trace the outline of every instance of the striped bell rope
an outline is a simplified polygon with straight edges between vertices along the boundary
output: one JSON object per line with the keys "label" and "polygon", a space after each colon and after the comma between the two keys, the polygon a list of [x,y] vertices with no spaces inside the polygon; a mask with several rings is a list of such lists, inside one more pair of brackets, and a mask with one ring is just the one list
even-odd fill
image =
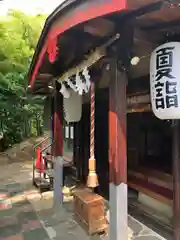
{"label": "striped bell rope", "polygon": [[95,84],[93,83],[91,84],[90,95],[90,99],[91,97],[90,102],[90,159],[94,159],[95,142],[94,140],[95,136]]}
{"label": "striped bell rope", "polygon": [[93,188],[97,187],[98,185],[98,180],[96,172],[96,162],[94,154],[95,150],[95,83],[93,82],[91,83],[90,94],[90,152],[89,167],[89,171],[87,183],[88,187]]}

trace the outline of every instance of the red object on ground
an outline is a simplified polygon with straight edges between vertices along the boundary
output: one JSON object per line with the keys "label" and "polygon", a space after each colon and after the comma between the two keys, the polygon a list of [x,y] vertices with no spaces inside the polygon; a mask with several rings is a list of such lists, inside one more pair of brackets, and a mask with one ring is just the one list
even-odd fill
{"label": "red object on ground", "polygon": [[44,170],[44,165],[43,158],[41,152],[41,148],[39,147],[38,146],[37,151],[36,165],[36,169],[37,169],[41,172],[45,171]]}

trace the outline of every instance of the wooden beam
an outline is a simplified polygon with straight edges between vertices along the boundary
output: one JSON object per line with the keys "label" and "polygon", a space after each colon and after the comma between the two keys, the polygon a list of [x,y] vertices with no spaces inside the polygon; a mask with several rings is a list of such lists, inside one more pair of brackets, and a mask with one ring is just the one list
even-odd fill
{"label": "wooden beam", "polygon": [[113,33],[115,30],[115,26],[114,22],[111,21],[107,19],[103,18],[98,18],[96,19],[91,21],[85,24],[84,29],[84,31],[89,33],[94,36],[100,37],[104,37],[109,35]]}
{"label": "wooden beam", "polygon": [[41,87],[39,88],[34,88],[34,92],[38,94],[41,93],[45,92],[46,93],[50,93],[53,91],[47,87]]}
{"label": "wooden beam", "polygon": [[161,33],[153,34],[149,32],[144,31],[137,29],[135,29],[134,32],[134,41],[146,42],[145,43],[145,44],[150,43],[148,44],[156,45],[160,42],[162,42],[163,36],[163,34]]}
{"label": "wooden beam", "polygon": [[140,17],[146,14],[154,12],[160,10],[162,8],[163,4],[164,1],[154,0],[145,0],[147,1],[141,0],[127,0],[127,9],[132,9],[131,16],[132,14],[132,18],[135,17]]}
{"label": "wooden beam", "polygon": [[36,80],[51,79],[53,78],[53,75],[52,74],[42,73],[40,75],[39,73],[36,77]]}
{"label": "wooden beam", "polygon": [[120,39],[120,35],[118,34],[117,34],[108,40],[106,43],[101,46],[96,48],[96,50],[92,52],[92,53],[87,56],[86,55],[86,60],[81,61],[80,63],[73,68],[69,69],[68,71],[61,75],[57,81],[60,82],[68,80],[67,79],[67,75],[70,79],[73,75],[74,76],[79,72],[83,71],[85,67],[89,68],[99,61],[101,59],[106,55],[106,48],[108,47],[116,41]]}
{"label": "wooden beam", "polygon": [[179,28],[180,23],[180,19],[175,19],[177,20],[169,21],[162,21],[158,23],[150,25],[150,26],[140,28],[143,30],[150,31],[164,30],[168,30],[167,29],[171,30],[171,28],[176,27],[178,26]]}
{"label": "wooden beam", "polygon": [[151,112],[152,110],[151,106],[152,105],[149,104],[145,105],[141,106],[141,105],[137,107],[137,106],[133,108],[132,107],[127,109],[127,113],[131,113],[140,112],[138,113],[145,112]]}

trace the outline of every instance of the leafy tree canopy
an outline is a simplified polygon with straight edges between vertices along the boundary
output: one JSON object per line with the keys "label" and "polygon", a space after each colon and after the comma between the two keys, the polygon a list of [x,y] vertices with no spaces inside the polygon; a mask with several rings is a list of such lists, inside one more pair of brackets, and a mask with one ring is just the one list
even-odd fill
{"label": "leafy tree canopy", "polygon": [[31,60],[44,23],[47,16],[40,14],[36,16],[27,15],[20,11],[14,10],[9,10],[7,17],[0,17],[0,130],[6,137],[6,145],[8,146],[16,142],[18,142],[36,132],[41,133],[43,104],[42,100],[37,98],[34,100],[28,97],[25,90],[25,86],[27,81],[25,78]]}

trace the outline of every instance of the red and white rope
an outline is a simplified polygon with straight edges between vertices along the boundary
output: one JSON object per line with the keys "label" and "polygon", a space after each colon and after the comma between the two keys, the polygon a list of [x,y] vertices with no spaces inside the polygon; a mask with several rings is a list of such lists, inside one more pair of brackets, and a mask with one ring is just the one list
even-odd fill
{"label": "red and white rope", "polygon": [[90,104],[90,159],[94,159],[94,155],[95,145],[94,141],[95,135],[95,85],[93,81],[91,84],[90,95],[91,99]]}

